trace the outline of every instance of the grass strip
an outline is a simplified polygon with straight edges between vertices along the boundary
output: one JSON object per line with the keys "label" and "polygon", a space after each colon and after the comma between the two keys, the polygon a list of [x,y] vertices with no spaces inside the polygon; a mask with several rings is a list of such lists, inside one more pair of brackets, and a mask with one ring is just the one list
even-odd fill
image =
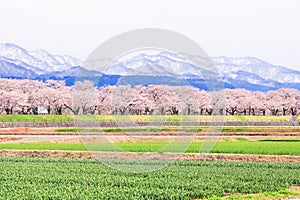
{"label": "grass strip", "polygon": [[241,115],[231,116],[227,115],[223,116],[196,115],[74,115],[24,115],[14,114],[10,115],[0,114],[0,122],[72,122],[76,121],[85,122],[116,122],[114,121],[123,122],[184,122],[209,122],[213,121],[218,118],[222,118],[224,122],[287,122],[291,121],[292,116],[247,116]]}
{"label": "grass strip", "polygon": [[[200,152],[203,142],[191,142],[193,143],[185,142],[127,142],[105,143],[55,143],[37,142],[35,143],[16,143],[0,144],[0,149],[2,150],[6,149],[25,150],[73,150],[84,151],[88,150],[93,151],[117,151],[140,152],[177,152],[196,153]],[[286,155],[300,155],[300,142],[273,142],[267,141],[263,142],[257,141],[252,142],[248,141],[244,141],[230,142],[224,141],[226,142],[216,142],[210,153],[223,153],[246,154]]]}

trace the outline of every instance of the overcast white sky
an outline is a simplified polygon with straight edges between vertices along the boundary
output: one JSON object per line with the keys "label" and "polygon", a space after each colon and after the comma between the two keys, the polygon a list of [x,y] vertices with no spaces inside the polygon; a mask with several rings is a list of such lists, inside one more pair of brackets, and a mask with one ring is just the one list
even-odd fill
{"label": "overcast white sky", "polygon": [[99,45],[104,41],[117,34],[134,29],[150,27],[169,29],[183,34],[195,41],[211,56],[254,56],[278,65],[282,65],[300,70],[300,0],[294,0],[173,0],[51,0],[0,0],[0,42],[10,42],[15,43],[27,49],[33,49],[42,48],[54,54],[67,54],[83,60]]}

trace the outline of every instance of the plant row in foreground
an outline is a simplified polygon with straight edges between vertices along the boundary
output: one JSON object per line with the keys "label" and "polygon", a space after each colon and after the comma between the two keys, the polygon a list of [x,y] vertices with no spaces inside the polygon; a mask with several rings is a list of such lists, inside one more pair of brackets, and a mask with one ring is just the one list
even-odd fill
{"label": "plant row in foreground", "polygon": [[[189,199],[211,197],[214,195],[220,197],[226,194],[243,193],[257,193],[267,191],[276,191],[287,188],[293,185],[300,185],[300,165],[295,163],[253,163],[231,162],[211,162],[189,161],[177,161],[161,169],[152,172],[134,173],[128,173],[116,170],[109,167],[96,160],[54,159],[22,158],[0,158],[0,192],[1,190],[0,199]],[[163,166],[166,164],[161,161],[121,161],[113,160],[108,163],[121,169],[133,167],[145,168],[151,166]]]}

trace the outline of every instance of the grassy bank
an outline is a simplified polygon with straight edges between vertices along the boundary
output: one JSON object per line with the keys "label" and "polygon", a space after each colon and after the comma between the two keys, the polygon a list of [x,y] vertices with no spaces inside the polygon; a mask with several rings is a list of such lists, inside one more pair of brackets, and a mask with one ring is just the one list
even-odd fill
{"label": "grassy bank", "polygon": [[102,132],[106,133],[111,132],[118,132],[116,133],[125,132],[194,132],[207,131],[211,129],[212,129],[218,132],[225,132],[223,133],[230,132],[300,132],[300,126],[272,126],[230,126],[218,127],[196,126],[166,126],[164,127],[126,127],[96,128],[90,128],[86,129],[82,128],[59,128],[55,129],[55,132]]}
{"label": "grassy bank", "polygon": [[116,122],[114,121],[123,122],[130,122],[128,121],[137,122],[208,122],[215,121],[221,119],[225,122],[289,122],[292,117],[290,116],[241,116],[243,115],[235,116],[209,116],[205,115],[201,116],[197,115],[75,115],[32,115],[10,115],[0,114],[0,122],[68,122],[81,121],[94,122],[92,121],[101,122]]}

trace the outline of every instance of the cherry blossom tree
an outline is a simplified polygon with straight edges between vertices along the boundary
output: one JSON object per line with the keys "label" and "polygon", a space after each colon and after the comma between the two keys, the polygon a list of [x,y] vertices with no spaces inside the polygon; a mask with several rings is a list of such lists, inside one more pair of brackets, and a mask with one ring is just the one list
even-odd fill
{"label": "cherry blossom tree", "polygon": [[38,114],[38,108],[43,107],[47,108],[49,114],[62,114],[66,113],[79,114],[166,114],[199,114],[220,115],[227,114],[234,115],[238,114],[249,115],[265,115],[269,114],[274,115],[288,115],[297,116],[299,112],[300,102],[300,92],[295,89],[288,89],[284,88],[264,93],[262,92],[254,92],[243,89],[226,89],[219,91],[208,92],[189,86],[178,86],[156,85],[143,86],[139,85],[134,88],[128,85],[112,86],[106,86],[99,88],[95,88],[92,82],[87,81],[81,82],[76,82],[73,87],[66,86],[64,81],[48,80],[45,82],[33,80],[26,80],[6,79],[0,78],[0,113],[11,114]]}
{"label": "cherry blossom tree", "polygon": [[283,108],[281,102],[279,102],[283,99],[280,96],[279,92],[277,91],[268,91],[266,94],[267,107],[269,111],[270,111],[272,115],[277,115],[282,108]]}
{"label": "cherry blossom tree", "polygon": [[283,88],[278,90],[277,91],[277,97],[280,102],[280,108],[282,108],[282,111],[283,115],[287,115],[285,114],[290,113],[293,115],[297,115],[298,110],[300,105],[300,94],[298,90],[294,89],[291,89]]}
{"label": "cherry blossom tree", "polygon": [[211,114],[212,114],[213,107],[212,109],[212,103],[211,94],[203,90],[198,90],[197,92],[196,90],[196,95],[197,101],[196,105],[197,105],[199,110],[199,114],[202,115],[206,113]]}
{"label": "cherry blossom tree", "polygon": [[197,93],[199,90],[196,88],[189,86],[176,86],[178,87],[173,87],[173,91],[177,94],[179,105],[180,111],[181,109],[181,114],[188,114],[186,115],[194,114],[198,112],[199,105],[197,104],[199,103]]}
{"label": "cherry blossom tree", "polygon": [[116,87],[113,92],[112,95],[112,100],[113,114],[117,114],[119,113],[122,115],[126,114],[126,112],[129,112],[129,106],[132,99],[133,93],[134,90],[132,89],[130,85],[121,85],[117,87]]}
{"label": "cherry blossom tree", "polygon": [[103,86],[105,87],[101,87],[96,94],[97,110],[98,114],[112,114],[112,96],[115,89],[115,86]]}
{"label": "cherry blossom tree", "polygon": [[43,105],[47,108],[49,115],[53,109],[55,115],[56,114],[61,115],[63,112],[64,107],[65,109],[65,105],[69,105],[72,99],[71,94],[71,88],[66,86],[64,81],[61,81],[47,80],[45,84],[46,85],[41,92],[41,98],[44,100]]}
{"label": "cherry blossom tree", "polygon": [[132,97],[129,103],[129,107],[130,111],[129,113],[134,114],[152,114],[153,112],[153,102],[150,100],[149,95],[149,94],[146,87],[144,86],[139,85],[137,86],[136,86],[132,94]]}
{"label": "cherry blossom tree", "polygon": [[251,101],[252,106],[251,104],[252,114],[254,115],[259,114],[266,115],[267,105],[266,94],[262,92],[253,92],[253,93],[250,98],[249,96],[249,101]]}
{"label": "cherry blossom tree", "polygon": [[161,85],[148,85],[148,90],[150,102],[152,102],[153,110],[157,110],[159,113],[163,115],[167,113],[174,114],[178,114],[180,108],[179,103],[178,94],[176,94],[176,91],[173,91],[171,86]]}
{"label": "cherry blossom tree", "polygon": [[77,81],[71,90],[72,98],[72,103],[73,104],[69,105],[65,103],[64,106],[70,110],[71,110],[73,114],[77,115],[78,114],[94,114],[96,110],[96,88],[95,88],[93,83],[89,81],[82,81],[84,82]]}

